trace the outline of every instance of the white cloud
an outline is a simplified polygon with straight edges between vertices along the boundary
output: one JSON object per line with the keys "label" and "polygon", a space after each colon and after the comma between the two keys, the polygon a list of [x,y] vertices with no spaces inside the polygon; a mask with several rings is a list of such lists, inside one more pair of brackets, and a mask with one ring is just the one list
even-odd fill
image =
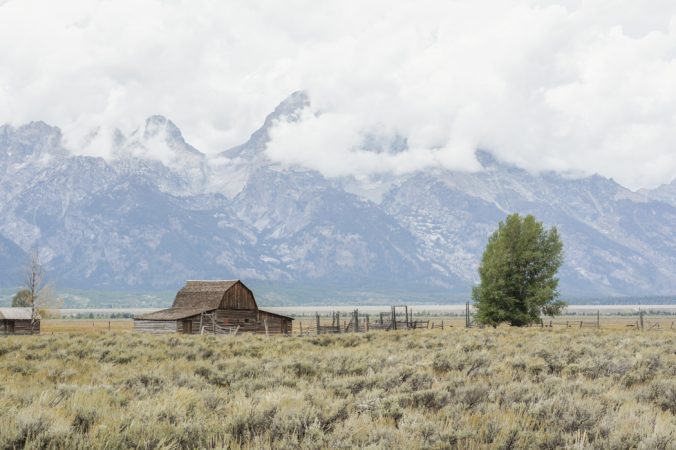
{"label": "white cloud", "polygon": [[[42,120],[61,126],[72,142],[79,142],[83,134],[100,125],[129,130],[151,114],[164,114],[180,126],[189,142],[209,154],[243,142],[280,100],[299,88],[309,91],[313,106],[300,123],[279,123],[267,152],[280,162],[310,166],[330,175],[396,172],[434,167],[473,168],[472,150],[478,146],[527,168],[598,172],[635,188],[669,182],[676,174],[676,4],[670,1],[599,0],[595,1],[371,1],[254,1],[66,0],[62,1],[13,0],[0,2],[0,123]],[[396,154],[364,152],[360,147],[368,133],[385,141],[404,135],[411,150]]]}

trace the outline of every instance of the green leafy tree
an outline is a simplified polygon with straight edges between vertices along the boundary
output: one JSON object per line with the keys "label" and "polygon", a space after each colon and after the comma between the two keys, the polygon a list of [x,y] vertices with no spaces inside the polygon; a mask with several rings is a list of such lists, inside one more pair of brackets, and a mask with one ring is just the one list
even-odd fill
{"label": "green leafy tree", "polygon": [[31,307],[31,294],[29,290],[24,288],[19,290],[12,299],[12,307]]}
{"label": "green leafy tree", "polygon": [[479,268],[480,284],[474,288],[472,295],[476,311],[476,322],[494,326],[500,323],[507,322],[514,326],[521,326],[539,322],[541,315],[558,315],[567,304],[558,300],[558,279],[556,275],[563,261],[563,244],[556,228],[547,229],[531,215],[522,217],[516,213],[507,217],[489,239]]}

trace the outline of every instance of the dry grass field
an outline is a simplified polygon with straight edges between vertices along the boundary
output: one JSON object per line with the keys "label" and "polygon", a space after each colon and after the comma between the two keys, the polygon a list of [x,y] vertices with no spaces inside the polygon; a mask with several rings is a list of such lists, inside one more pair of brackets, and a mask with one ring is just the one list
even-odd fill
{"label": "dry grass field", "polygon": [[455,328],[300,337],[227,336],[152,336],[124,333],[85,333],[1,338],[0,347],[0,448],[140,448],[144,449],[207,448],[620,448],[676,449],[676,332],[667,329],[651,331],[561,328],[491,329]]}
{"label": "dry grass field", "polygon": [[[67,333],[88,333],[129,332],[133,331],[133,320],[129,319],[47,319],[41,321],[41,328],[42,334]],[[621,330],[634,328],[639,320],[639,316],[603,315],[600,318],[600,328],[605,329]],[[452,315],[445,316],[439,315],[429,316],[417,315],[411,320],[424,320],[430,322],[430,326],[441,327],[443,321],[444,328],[464,328],[465,322],[464,316]],[[551,321],[554,328],[579,328],[579,324],[583,321],[583,328],[592,327],[596,322],[596,316],[592,315],[585,316],[577,315],[575,316],[561,316]],[[668,315],[645,315],[644,320],[644,329],[676,329],[676,317]],[[314,330],[316,326],[316,320],[313,315],[297,316],[293,323],[293,332],[296,336],[302,330]],[[321,325],[331,325],[331,317],[321,316]],[[347,315],[340,321],[345,325],[349,319]],[[548,326],[551,322],[547,318],[543,323]],[[371,320],[377,320],[377,315],[372,315]]]}
{"label": "dry grass field", "polygon": [[41,321],[41,334],[66,333],[94,333],[117,332],[131,332],[133,329],[133,320],[129,319],[113,319],[109,320],[89,319],[50,319]]}

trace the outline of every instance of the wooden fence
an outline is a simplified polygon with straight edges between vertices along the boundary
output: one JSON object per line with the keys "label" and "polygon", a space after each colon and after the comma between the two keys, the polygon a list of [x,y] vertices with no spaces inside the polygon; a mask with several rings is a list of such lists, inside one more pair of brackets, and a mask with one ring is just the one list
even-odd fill
{"label": "wooden fence", "polygon": [[315,319],[311,325],[300,321],[297,329],[300,335],[312,335],[371,331],[376,330],[422,329],[426,329],[433,325],[431,320],[427,319],[414,319],[407,307],[404,316],[396,314],[396,310],[393,306],[391,314],[387,314],[381,313],[374,317],[373,315],[359,313],[358,308],[349,313],[332,312],[330,316],[330,323],[326,323],[326,317],[322,323],[322,317],[316,312]]}
{"label": "wooden fence", "polygon": [[[311,323],[301,321],[293,328],[302,335],[312,335],[383,330],[387,331],[411,329],[442,329],[460,325],[464,315],[464,327],[469,328],[484,328],[484,325],[475,322],[471,304],[467,302],[462,316],[436,320],[432,317],[418,313],[420,318],[414,318],[412,308],[408,306],[391,306],[389,312],[382,312],[374,314],[363,314],[356,310],[346,313],[334,312],[327,316],[321,317],[317,312]],[[613,316],[601,316],[599,309],[595,314],[582,316],[578,319],[570,316],[557,319],[543,318],[539,323],[530,326],[546,328],[564,327],[574,329],[589,329],[628,327],[633,327],[640,330],[655,330],[676,329],[676,321],[657,319],[648,320],[641,311],[635,323],[625,324],[626,318]]]}

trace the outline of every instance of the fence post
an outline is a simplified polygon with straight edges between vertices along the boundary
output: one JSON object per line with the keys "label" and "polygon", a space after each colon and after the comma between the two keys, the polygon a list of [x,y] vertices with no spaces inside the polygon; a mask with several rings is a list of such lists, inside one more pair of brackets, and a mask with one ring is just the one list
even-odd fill
{"label": "fence post", "polygon": [[643,314],[643,310],[639,308],[640,324],[640,329],[643,330],[644,328]]}
{"label": "fence post", "polygon": [[441,324],[441,329],[444,330],[444,322],[442,319]]}
{"label": "fence post", "polygon": [[368,332],[369,330],[369,317],[367,314],[365,321],[365,331]]}
{"label": "fence post", "polygon": [[396,313],[395,306],[393,306],[391,307],[392,325],[394,330],[396,330]]}
{"label": "fence post", "polygon": [[318,336],[320,333],[320,320],[318,312],[316,312],[316,330]]}

